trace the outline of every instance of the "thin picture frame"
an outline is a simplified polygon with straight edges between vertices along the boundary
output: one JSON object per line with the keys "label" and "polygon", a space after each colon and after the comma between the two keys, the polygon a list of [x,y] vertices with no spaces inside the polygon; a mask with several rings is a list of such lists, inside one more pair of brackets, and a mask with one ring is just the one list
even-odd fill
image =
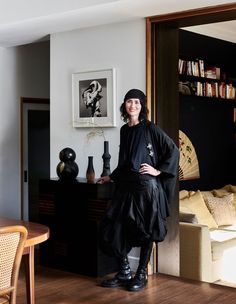
{"label": "thin picture frame", "polygon": [[86,71],[74,73],[72,75],[72,113],[73,127],[78,128],[83,127],[116,127],[116,121],[115,109],[116,105],[116,72],[115,68],[111,68],[107,69],[104,69],[92,71]]}

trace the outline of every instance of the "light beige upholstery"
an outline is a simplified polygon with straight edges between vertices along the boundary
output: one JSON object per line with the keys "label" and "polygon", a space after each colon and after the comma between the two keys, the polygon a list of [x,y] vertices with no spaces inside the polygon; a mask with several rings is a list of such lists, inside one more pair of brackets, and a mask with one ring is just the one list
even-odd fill
{"label": "light beige upholstery", "polygon": [[208,282],[212,282],[212,270],[211,264],[212,260],[211,253],[211,241],[210,237],[209,228],[205,225],[185,223],[181,222],[180,225],[180,276],[186,278],[194,279]]}
{"label": "light beige upholstery", "polygon": [[[228,185],[223,188],[214,190],[211,192],[201,192],[207,207],[207,197],[214,197],[214,204],[227,204],[228,210],[224,207],[220,215],[213,212],[209,214],[219,223],[228,223],[227,226],[220,225],[216,227],[212,227],[211,222],[199,212],[199,208],[202,208],[203,202],[199,200],[192,202],[191,199],[195,193],[199,193],[199,191],[195,192],[190,191],[187,195],[185,191],[180,194],[180,213],[183,206],[197,216],[198,223],[191,222],[180,222],[180,273],[181,277],[208,282],[214,282],[221,279],[224,279],[226,272],[224,267],[227,263],[227,269],[236,273],[236,266],[234,262],[229,262],[229,255],[233,255],[236,254],[236,227],[234,215],[236,211],[235,198],[236,192],[235,194],[236,186]],[[226,197],[230,198],[230,202],[225,202]],[[228,212],[232,212],[229,217]]]}
{"label": "light beige upholstery", "polygon": [[19,271],[20,264],[24,248],[24,246],[27,236],[27,231],[25,227],[21,226],[11,226],[0,228],[0,304],[4,304],[7,303],[12,304],[16,304],[16,297],[17,283]]}

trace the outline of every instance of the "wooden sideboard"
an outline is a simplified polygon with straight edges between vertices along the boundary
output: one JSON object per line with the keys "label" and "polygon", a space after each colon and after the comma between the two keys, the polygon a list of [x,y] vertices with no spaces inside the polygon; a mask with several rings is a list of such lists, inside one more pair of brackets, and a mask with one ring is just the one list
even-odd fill
{"label": "wooden sideboard", "polygon": [[104,255],[100,250],[98,244],[98,229],[99,223],[105,212],[111,199],[114,184],[110,183],[101,185],[96,183],[90,184],[83,180],[77,180],[73,182],[62,182],[58,180],[50,179],[52,180],[41,180],[39,186],[39,222],[46,225],[50,228],[50,240],[40,247],[40,263],[47,266],[94,277],[102,276],[112,272],[117,271],[118,266],[116,259]]}

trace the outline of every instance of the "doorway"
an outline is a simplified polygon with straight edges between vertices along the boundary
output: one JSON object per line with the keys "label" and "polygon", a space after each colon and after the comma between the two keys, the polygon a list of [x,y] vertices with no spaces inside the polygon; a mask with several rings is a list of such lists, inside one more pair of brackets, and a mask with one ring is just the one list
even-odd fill
{"label": "doorway", "polygon": [[33,221],[37,222],[38,218],[38,211],[39,179],[50,179],[50,120],[49,99],[27,98],[22,98],[21,101],[21,219]]}
{"label": "doorway", "polygon": [[[168,40],[172,35],[177,37],[179,29],[184,27],[232,20],[236,20],[236,4],[229,4],[210,7],[151,17],[147,19],[147,88],[148,106],[151,110],[151,117],[154,122],[161,122],[161,126],[174,138],[178,138],[178,120],[179,104],[177,82],[178,77],[177,72],[177,63],[178,57],[175,51],[178,42],[176,38],[174,41],[174,46],[169,47]],[[177,194],[172,205],[171,216],[168,233],[169,237],[158,249],[158,268],[160,272],[175,275],[179,270],[179,259],[178,214],[178,197]],[[176,63],[169,66],[168,63],[169,58]],[[162,88],[168,84],[168,91]],[[160,62],[160,53],[162,57]],[[159,52],[158,57],[156,54]]]}

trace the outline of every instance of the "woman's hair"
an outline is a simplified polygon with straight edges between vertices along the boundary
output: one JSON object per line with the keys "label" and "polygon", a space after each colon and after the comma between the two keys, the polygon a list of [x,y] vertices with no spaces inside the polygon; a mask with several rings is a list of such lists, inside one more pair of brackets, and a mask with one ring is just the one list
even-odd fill
{"label": "woman's hair", "polygon": [[129,118],[129,116],[127,112],[126,111],[125,102],[130,99],[139,99],[141,104],[141,110],[139,116],[139,121],[146,120],[148,119],[148,115],[149,111],[147,107],[147,100],[146,96],[141,90],[137,89],[130,89],[126,94],[124,98],[124,102],[122,103],[120,107],[121,117],[124,122],[128,122]]}

